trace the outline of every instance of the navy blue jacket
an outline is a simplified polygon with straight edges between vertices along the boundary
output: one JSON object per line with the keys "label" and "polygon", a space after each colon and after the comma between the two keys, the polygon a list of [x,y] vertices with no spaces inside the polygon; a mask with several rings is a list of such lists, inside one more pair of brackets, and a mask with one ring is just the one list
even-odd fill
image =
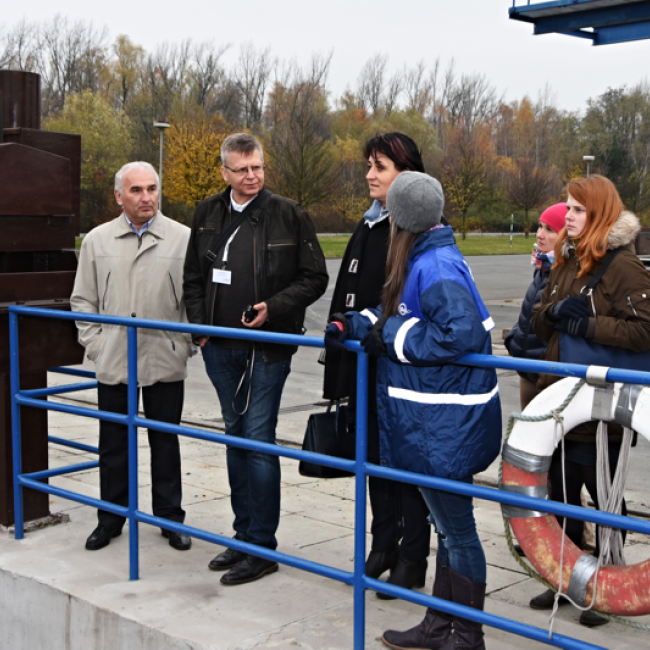
{"label": "navy blue jacket", "polygon": [[[444,478],[464,478],[486,469],[499,453],[501,440],[501,412],[496,373],[491,369],[452,365],[455,360],[469,352],[491,354],[490,331],[494,324],[478,293],[469,267],[457,247],[450,226],[423,233],[415,243],[408,260],[408,274],[398,309],[399,315],[387,319],[383,329],[383,339],[389,355],[379,358],[377,368],[377,394],[380,437],[381,464]],[[380,309],[367,309],[360,312],[347,312],[351,338],[360,339],[371,329],[381,313]]]}
{"label": "navy blue jacket", "polygon": [[[534,271],[534,278],[525,295],[517,324],[510,330],[504,342],[509,354],[514,357],[521,357],[531,359],[543,359],[547,344],[536,336],[532,328],[531,321],[533,307],[540,303],[542,293],[547,283],[550,271],[539,268]],[[536,384],[539,378],[539,374],[519,372],[521,376]]]}

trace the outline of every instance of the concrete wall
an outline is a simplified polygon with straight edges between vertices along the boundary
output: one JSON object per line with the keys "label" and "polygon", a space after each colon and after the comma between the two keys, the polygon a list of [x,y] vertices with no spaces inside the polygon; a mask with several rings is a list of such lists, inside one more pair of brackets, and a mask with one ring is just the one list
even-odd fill
{"label": "concrete wall", "polygon": [[205,646],[178,639],[72,596],[50,586],[5,570],[0,570],[0,650],[204,650]]}

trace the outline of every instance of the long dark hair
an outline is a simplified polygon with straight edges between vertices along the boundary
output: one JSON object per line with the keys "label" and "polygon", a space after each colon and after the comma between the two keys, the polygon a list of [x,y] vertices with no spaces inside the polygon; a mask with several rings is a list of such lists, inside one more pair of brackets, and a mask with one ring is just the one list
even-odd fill
{"label": "long dark hair", "polygon": [[[396,314],[406,277],[408,255],[419,235],[405,231],[400,228],[393,223],[391,227],[391,237],[386,269],[387,273],[386,280],[382,294],[382,305],[383,313],[392,316]],[[408,135],[398,132],[392,132],[384,134],[378,134],[365,143],[362,156],[366,159],[382,154],[391,160],[398,171],[416,171],[424,174],[425,170],[420,151],[414,141]]]}
{"label": "long dark hair", "polygon": [[401,228],[394,221],[391,226],[391,237],[386,269],[387,275],[382,294],[382,312],[389,316],[396,316],[399,302],[407,276],[408,260],[409,255],[420,233],[412,233]]}
{"label": "long dark hair", "polygon": [[376,158],[377,153],[382,154],[389,158],[395,165],[397,171],[415,171],[424,173],[425,171],[420,151],[414,141],[408,136],[399,132],[390,132],[392,133],[379,134],[367,141],[363,149],[363,156],[367,161],[371,156]]}

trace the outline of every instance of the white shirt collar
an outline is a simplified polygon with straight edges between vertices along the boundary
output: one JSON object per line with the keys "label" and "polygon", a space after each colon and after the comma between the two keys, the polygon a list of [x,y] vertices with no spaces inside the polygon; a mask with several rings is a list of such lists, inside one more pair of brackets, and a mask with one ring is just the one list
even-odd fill
{"label": "white shirt collar", "polygon": [[243,212],[248,205],[256,198],[257,198],[257,195],[242,205],[240,205],[235,201],[231,191],[231,201],[232,209],[233,209],[238,212]]}

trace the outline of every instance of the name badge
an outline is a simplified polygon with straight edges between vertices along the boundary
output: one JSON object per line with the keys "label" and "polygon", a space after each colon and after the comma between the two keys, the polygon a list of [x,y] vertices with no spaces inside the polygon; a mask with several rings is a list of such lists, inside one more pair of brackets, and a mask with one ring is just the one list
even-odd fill
{"label": "name badge", "polygon": [[228,270],[218,269],[213,269],[213,283],[217,283],[221,284],[230,285],[231,283],[231,276],[232,272]]}

